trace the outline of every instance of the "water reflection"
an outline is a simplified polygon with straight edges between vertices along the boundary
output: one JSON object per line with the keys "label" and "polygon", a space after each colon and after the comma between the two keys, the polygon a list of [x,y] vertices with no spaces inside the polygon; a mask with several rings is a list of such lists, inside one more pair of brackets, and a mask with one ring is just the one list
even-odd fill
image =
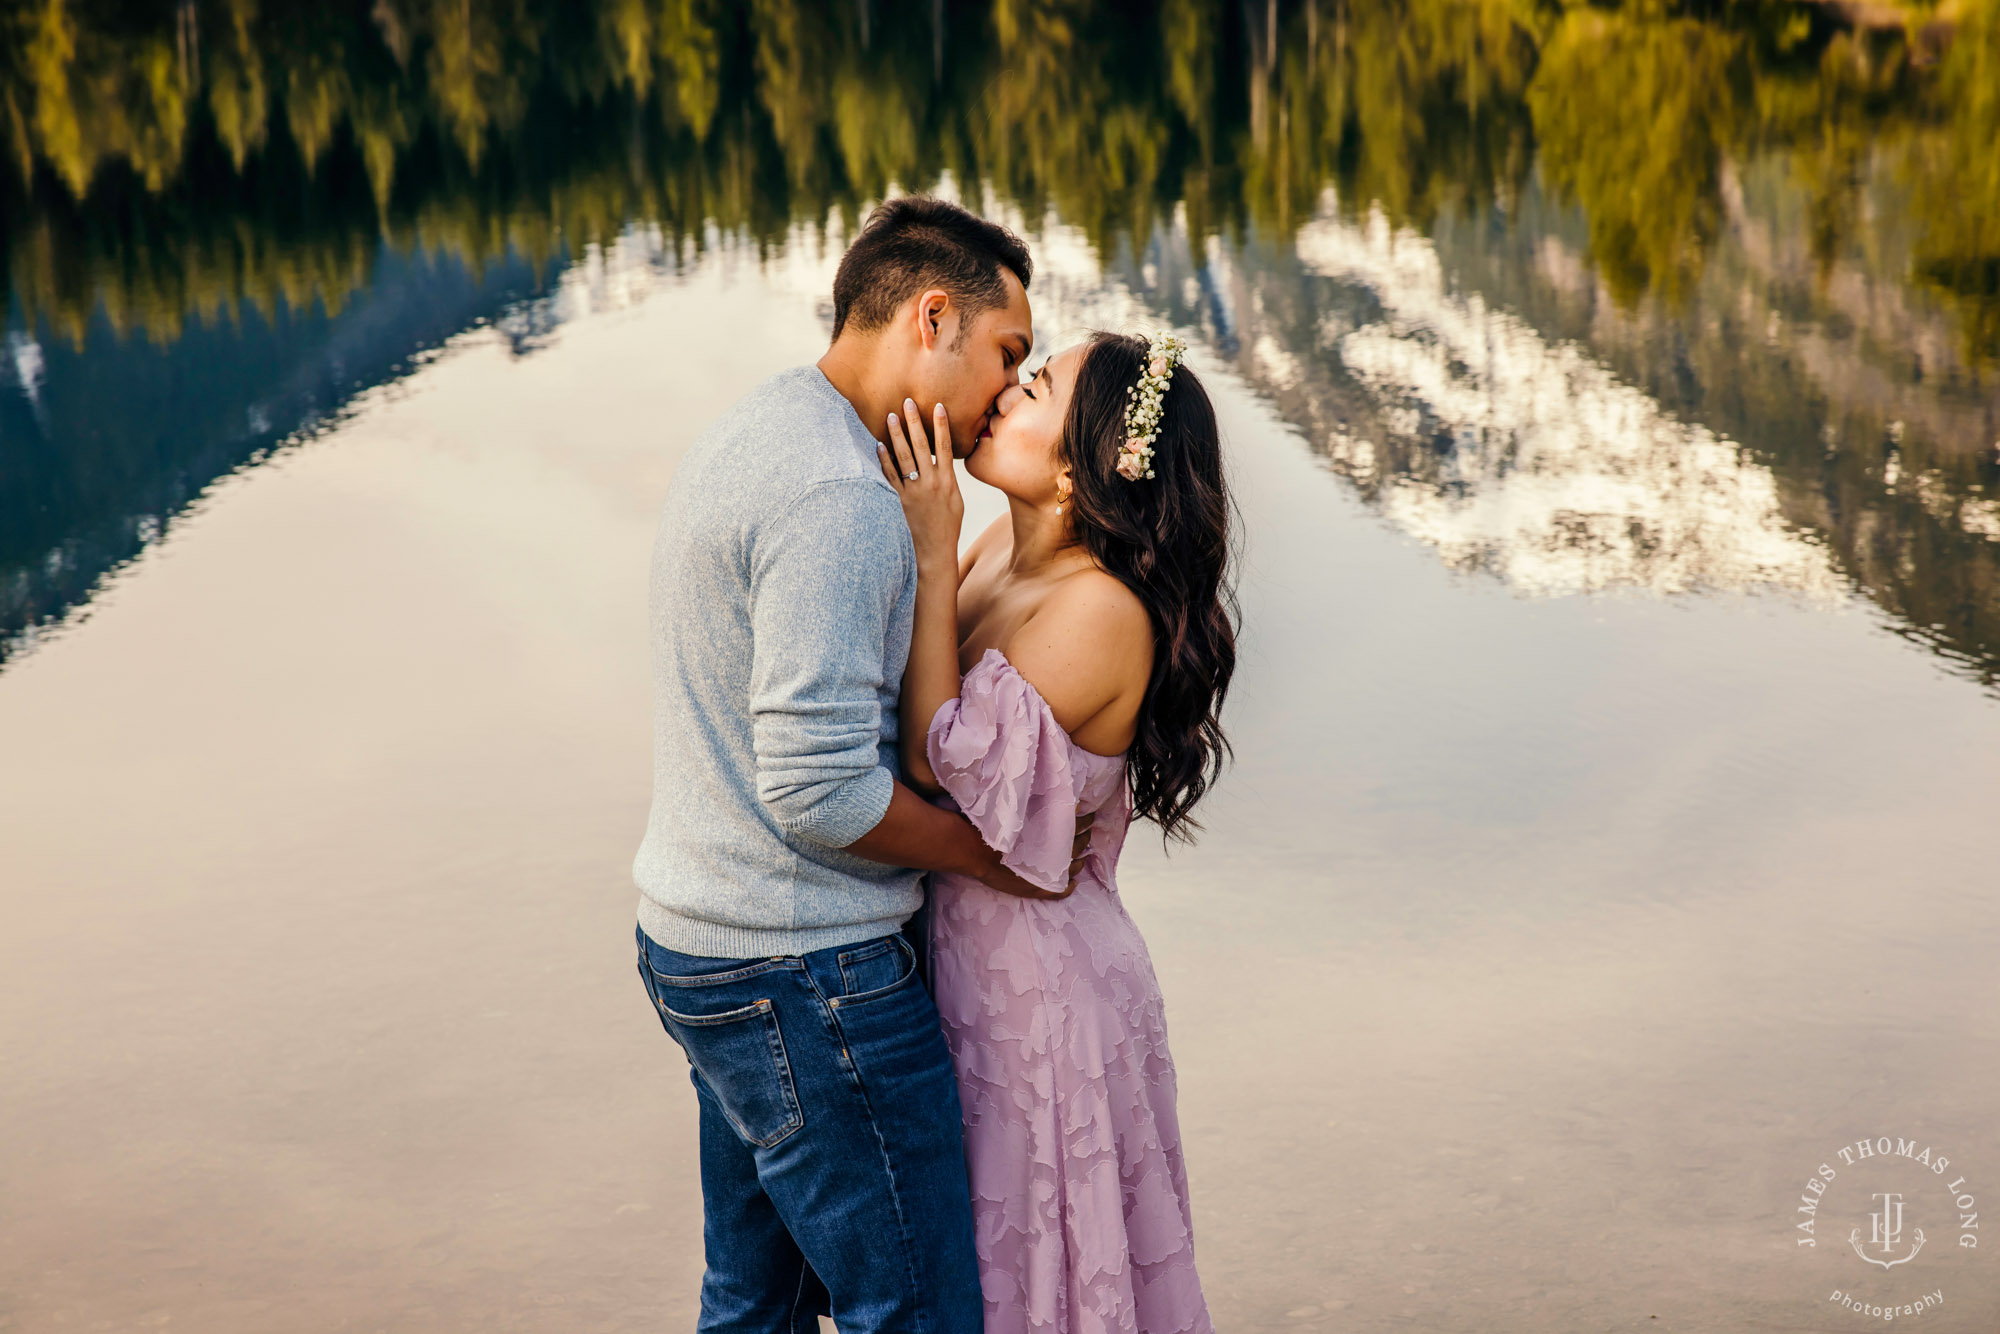
{"label": "water reflection", "polygon": [[1673,592],[1777,584],[1820,599],[1857,587],[1908,633],[1991,683],[2000,659],[2000,388],[2000,3],[1972,0],[1935,23],[1780,3],[1708,13],[1649,4],[1572,8],[1477,0],[1170,0],[1142,13],[1057,0],[935,4],[602,0],[590,5],[383,0],[305,7],[195,0],[161,11],[3,0],[0,54],[0,272],[11,310],[0,419],[9,446],[0,496],[0,641],[56,620],[212,479],[291,437],[456,328],[524,309],[566,263],[638,233],[662,268],[721,243],[775,253],[804,227],[839,231],[888,188],[957,182],[1026,217],[1070,224],[1157,309],[1208,329],[1368,499],[1451,561],[1544,594],[1624,585]]}
{"label": "water reflection", "polygon": [[240,310],[232,324],[187,327],[168,345],[123,339],[100,317],[78,345],[17,330],[8,335],[6,364],[0,366],[0,569],[0,660],[6,656],[10,631],[24,641],[90,595],[106,572],[164,534],[185,507],[219,476],[269,456],[307,425],[324,421],[359,389],[402,375],[450,335],[524,305],[548,275],[516,259],[494,264],[477,277],[452,257],[408,258],[390,252],[379,260],[378,279],[334,316],[317,309]]}
{"label": "water reflection", "polygon": [[[1821,547],[1784,521],[1773,476],[1732,442],[1670,416],[1649,396],[1616,378],[1576,343],[1550,343],[1520,318],[1448,289],[1436,249],[1418,234],[1394,231],[1379,213],[1362,226],[1345,222],[1332,207],[1297,236],[1294,272],[1268,273],[1254,263],[1255,251],[1233,267],[1244,369],[1302,426],[1332,465],[1396,526],[1427,543],[1453,568],[1486,572],[1527,593],[1564,594],[1628,587],[1661,594],[1777,586],[1823,601],[1838,600],[1847,588]],[[1263,297],[1274,283],[1299,294],[1288,311]]]}

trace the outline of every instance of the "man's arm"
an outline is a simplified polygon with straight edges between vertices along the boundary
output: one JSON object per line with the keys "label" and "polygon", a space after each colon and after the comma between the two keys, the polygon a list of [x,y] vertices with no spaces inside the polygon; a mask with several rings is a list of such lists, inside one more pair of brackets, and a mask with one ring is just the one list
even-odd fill
{"label": "man's arm", "polygon": [[[1029,898],[1052,899],[1066,897],[1068,889],[1061,894],[1044,891],[1003,866],[997,852],[984,843],[974,826],[963,816],[932,805],[903,784],[896,783],[886,814],[875,827],[846,847],[849,852],[872,861],[930,871],[939,871],[973,877],[1001,892]],[[1078,823],[1068,888],[1073,888],[1090,835],[1091,819],[1087,817]]]}
{"label": "man's arm", "polygon": [[894,775],[880,762],[884,645],[911,565],[894,497],[870,479],[850,479],[810,485],[752,535],[749,559],[752,635],[749,698],[758,795],[785,834],[828,847],[844,847],[877,825],[890,803]]}
{"label": "man's arm", "polygon": [[750,699],[759,797],[786,834],[887,864],[970,875],[1005,893],[1052,897],[1004,868],[965,818],[932,806],[897,781],[879,760],[884,645],[901,592],[900,579],[914,576],[897,499],[872,481],[859,479],[812,485],[757,535],[750,555],[753,636]]}

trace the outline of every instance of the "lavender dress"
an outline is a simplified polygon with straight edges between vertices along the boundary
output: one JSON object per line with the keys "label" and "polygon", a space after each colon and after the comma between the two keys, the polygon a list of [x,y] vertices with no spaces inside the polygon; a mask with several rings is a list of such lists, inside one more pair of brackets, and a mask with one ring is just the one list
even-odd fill
{"label": "lavender dress", "polygon": [[932,888],[933,983],[960,1088],[988,1334],[1212,1333],[1193,1261],[1190,1215],[1161,995],[1143,939],[1115,892],[1114,869],[1131,818],[1123,758],[1098,755],[1075,746],[1034,688],[994,649],[963,678],[960,697],[941,708],[927,734],[928,757],[939,782],[1009,867],[1037,886],[1059,890],[1066,880],[1076,818],[1098,812],[1085,866],[1072,895],[1060,901],[1021,900],[960,876],[936,876]]}

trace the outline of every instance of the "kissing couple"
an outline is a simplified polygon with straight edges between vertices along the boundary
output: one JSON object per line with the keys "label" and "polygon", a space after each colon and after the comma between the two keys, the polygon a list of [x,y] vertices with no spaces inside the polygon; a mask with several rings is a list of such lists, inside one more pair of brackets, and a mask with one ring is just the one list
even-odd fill
{"label": "kissing couple", "polygon": [[[636,860],[638,969],[664,1028],[685,1053],[697,1095],[705,1244],[700,1331],[814,1334],[823,1313],[845,1334],[1210,1333],[1196,1267],[1162,999],[1143,939],[1118,897],[1114,869],[1133,818],[1184,840],[1227,749],[1217,715],[1235,665],[1227,500],[1215,412],[1175,338],[1100,333],[1022,375],[1033,345],[1029,251],[1015,235],[943,200],[907,196],[876,209],[837,267],[831,347],[819,361],[767,379],[705,432],[677,468],[656,540],[649,586],[657,767],[649,823]],[[961,552],[956,460],[1007,498],[1009,511]]]}

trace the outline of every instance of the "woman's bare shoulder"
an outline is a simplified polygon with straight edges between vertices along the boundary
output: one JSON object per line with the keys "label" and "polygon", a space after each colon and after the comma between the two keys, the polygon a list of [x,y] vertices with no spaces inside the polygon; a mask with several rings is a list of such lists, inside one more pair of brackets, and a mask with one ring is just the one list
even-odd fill
{"label": "woman's bare shoulder", "polygon": [[1072,732],[1114,702],[1143,694],[1152,669],[1153,637],[1150,617],[1139,597],[1114,576],[1093,567],[1063,578],[1008,640],[1003,650],[1017,671],[1037,687],[1061,724]]}
{"label": "woman's bare shoulder", "polygon": [[1099,635],[1115,643],[1144,645],[1149,659],[1152,639],[1150,615],[1138,594],[1111,573],[1091,565],[1061,580],[1034,613],[1065,632]]}

